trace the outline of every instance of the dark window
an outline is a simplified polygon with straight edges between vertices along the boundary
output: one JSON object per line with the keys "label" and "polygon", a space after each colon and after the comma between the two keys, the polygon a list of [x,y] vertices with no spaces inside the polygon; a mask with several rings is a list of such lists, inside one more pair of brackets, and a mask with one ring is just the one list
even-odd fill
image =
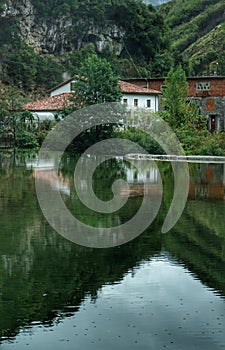
{"label": "dark window", "polygon": [[147,108],[151,108],[151,100],[149,98],[147,101]]}
{"label": "dark window", "polygon": [[134,106],[137,107],[138,107],[138,99],[134,99]]}

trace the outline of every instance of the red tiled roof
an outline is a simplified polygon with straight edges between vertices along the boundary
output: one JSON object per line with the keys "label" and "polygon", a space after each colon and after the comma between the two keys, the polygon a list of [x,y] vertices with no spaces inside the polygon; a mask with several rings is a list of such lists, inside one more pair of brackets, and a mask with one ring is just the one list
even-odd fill
{"label": "red tiled roof", "polygon": [[147,95],[154,94],[163,94],[160,91],[152,89],[144,88],[141,87],[134,84],[130,83],[120,80],[119,79],[119,84],[121,88],[122,93],[131,94],[149,94]]}
{"label": "red tiled roof", "polygon": [[57,95],[49,97],[45,99],[33,101],[28,103],[23,106],[23,109],[27,110],[38,111],[54,111],[59,110],[66,106],[69,106],[74,103],[68,99],[74,95],[70,93],[62,93]]}
{"label": "red tiled roof", "polygon": [[[61,110],[64,106],[69,106],[74,103],[68,99],[70,98],[68,97],[74,97],[74,94],[70,93],[63,93],[53,96],[49,97],[45,99],[33,101],[28,103],[23,106],[23,109],[27,110],[36,111],[52,111]],[[144,88],[138,86],[124,81],[119,80],[119,84],[121,88],[122,93],[127,94],[142,94],[146,95],[157,94],[161,94],[161,92],[157,90]]]}

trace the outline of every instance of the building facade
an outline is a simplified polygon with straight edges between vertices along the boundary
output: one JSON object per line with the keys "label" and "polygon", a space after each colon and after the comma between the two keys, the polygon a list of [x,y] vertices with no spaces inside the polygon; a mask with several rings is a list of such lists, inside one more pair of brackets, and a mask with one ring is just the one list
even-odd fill
{"label": "building facade", "polygon": [[[34,114],[41,120],[46,117],[51,116],[51,119],[54,118],[54,114],[66,106],[70,106],[72,104],[71,97],[76,97],[75,86],[76,78],[72,78],[68,80],[63,82],[55,87],[49,91],[50,96],[45,99],[36,101],[28,102],[24,107],[24,109],[29,110]],[[141,108],[147,109],[153,112],[158,111],[159,107],[159,97],[162,93],[160,91],[139,86],[125,81],[119,80],[118,83],[120,86],[122,93],[121,103],[127,106],[127,109],[130,110]]]}
{"label": "building facade", "polygon": [[[196,102],[199,106],[202,114],[206,117],[208,128],[211,132],[218,131],[225,131],[225,77],[221,76],[201,76],[199,77],[187,77],[188,87],[188,97],[190,101]],[[162,88],[165,87],[165,78],[152,78],[140,79],[133,78],[129,79],[125,79],[126,82],[132,83],[141,87],[149,88],[161,91]]]}

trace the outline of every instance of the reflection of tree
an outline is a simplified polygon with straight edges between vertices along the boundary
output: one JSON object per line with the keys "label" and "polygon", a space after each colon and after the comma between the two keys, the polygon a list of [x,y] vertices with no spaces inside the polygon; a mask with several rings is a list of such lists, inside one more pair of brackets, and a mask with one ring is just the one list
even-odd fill
{"label": "reflection of tree", "polygon": [[[223,200],[218,200],[213,202],[203,198],[200,200],[188,200],[184,212],[176,225],[170,232],[163,236],[162,243],[163,247],[173,255],[193,272],[197,275],[199,279],[209,286],[221,292],[225,296],[225,279],[224,275],[225,261],[225,245],[224,222],[224,210],[225,204]],[[191,184],[194,187],[207,182],[210,185],[222,185],[223,173],[223,166],[220,164],[216,165],[204,164],[190,164]],[[164,207],[159,218],[165,217],[164,211],[167,212],[171,202],[171,191],[170,186],[173,187],[173,178],[171,168],[163,164],[161,167],[161,172],[164,183]],[[214,193],[215,198],[218,193]],[[207,171],[213,169],[213,172]]]}
{"label": "reflection of tree", "polygon": [[[160,242],[158,234],[145,234],[130,243],[117,248],[102,250],[91,249],[75,245],[65,240],[51,229],[46,223],[38,206],[34,188],[34,179],[31,171],[26,169],[25,164],[13,168],[9,176],[2,174],[1,179],[1,191],[7,200],[1,200],[1,222],[0,271],[1,275],[0,282],[0,334],[9,337],[15,336],[20,327],[33,321],[38,320],[42,322],[50,323],[57,317],[63,317],[68,314],[68,306],[72,307],[70,311],[75,312],[86,294],[90,294],[94,299],[102,285],[115,282],[122,279],[125,273],[137,265],[144,259],[148,259],[160,251]],[[129,205],[131,210],[136,207],[136,201],[131,201]]]}
{"label": "reflection of tree", "polygon": [[[225,277],[224,273],[225,265],[225,246],[224,223],[224,203],[217,203],[217,205],[212,205],[208,202],[198,201],[188,201],[185,212],[172,232],[164,236],[163,243],[164,249],[168,250],[173,255],[193,272],[202,282],[218,291],[223,295],[225,295]],[[213,222],[206,214],[210,214],[215,218]]]}
{"label": "reflection of tree", "polygon": [[[93,249],[75,245],[64,239],[52,230],[46,222],[38,206],[34,186],[34,178],[31,170],[26,169],[26,162],[24,158],[2,158],[0,162],[0,194],[0,212],[1,218],[0,237],[1,241],[0,250],[0,334],[10,337],[15,336],[20,327],[33,321],[39,321],[51,324],[55,318],[64,317],[70,312],[75,312],[86,295],[91,295],[94,301],[99,290],[103,285],[121,280],[127,271],[139,265],[142,260],[149,259],[160,252],[162,246],[193,272],[206,284],[225,295],[225,283],[224,270],[225,264],[223,222],[224,204],[221,202],[212,204],[208,202],[189,201],[183,214],[176,226],[170,233],[162,236],[159,234],[166,208],[170,205],[173,180],[169,163],[159,165],[164,185],[164,189],[168,187],[168,194],[164,198],[162,209],[150,229],[134,240],[118,248],[104,249]],[[124,177],[123,164],[109,161],[100,166],[94,177],[96,193],[108,186],[117,175]],[[59,171],[66,183],[71,183],[75,164],[70,158],[64,157]],[[120,213],[116,213],[116,217],[126,221],[128,216],[136,211],[139,205],[141,198],[133,198],[128,201],[126,209]],[[91,224],[104,219],[100,216],[87,218],[87,211],[80,205],[81,217],[87,219]],[[73,192],[70,197],[65,195],[66,205],[73,207],[75,200]],[[111,175],[105,178],[111,168]]]}

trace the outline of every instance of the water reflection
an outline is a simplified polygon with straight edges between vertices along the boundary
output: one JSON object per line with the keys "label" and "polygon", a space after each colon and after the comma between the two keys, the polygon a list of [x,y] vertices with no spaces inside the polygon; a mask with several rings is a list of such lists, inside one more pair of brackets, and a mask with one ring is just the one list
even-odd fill
{"label": "water reflection", "polygon": [[[171,200],[173,179],[169,165],[163,163],[159,166],[164,185],[168,191],[164,195],[161,211],[149,229],[133,241],[119,247],[108,249],[93,249],[75,245],[64,239],[52,230],[43,217],[38,205],[34,190],[35,158],[0,154],[0,208],[1,212],[0,279],[0,329],[3,349],[39,349],[42,345],[48,348],[82,349],[184,349],[220,349],[224,346],[225,288],[225,249],[224,214],[225,204],[219,190],[215,192],[215,198],[210,186],[224,186],[224,168],[220,165],[201,164],[191,167],[190,199],[180,220],[169,234],[162,235],[160,229]],[[100,198],[107,199],[112,195],[111,184],[114,179],[120,177],[127,179],[132,186],[136,186],[137,193],[128,202],[126,208],[112,216],[107,214],[107,220],[101,216],[94,216],[81,205],[79,214],[81,218],[92,224],[102,220],[104,224],[123,222],[136,212],[141,202],[143,178],[149,180],[149,185],[157,186],[159,174],[155,168],[148,168],[146,162],[140,165],[142,176],[136,174],[136,169],[130,167],[128,163],[120,159],[107,162],[99,168],[94,177],[94,187]],[[59,187],[66,204],[71,210],[78,201],[73,184],[73,172],[76,160],[66,156],[61,163],[59,176],[56,178],[50,167],[45,171],[38,173],[46,183]],[[198,189],[201,184],[208,185],[208,194],[203,196],[201,191],[193,189],[196,185]],[[13,342],[8,344],[7,339]]]}

